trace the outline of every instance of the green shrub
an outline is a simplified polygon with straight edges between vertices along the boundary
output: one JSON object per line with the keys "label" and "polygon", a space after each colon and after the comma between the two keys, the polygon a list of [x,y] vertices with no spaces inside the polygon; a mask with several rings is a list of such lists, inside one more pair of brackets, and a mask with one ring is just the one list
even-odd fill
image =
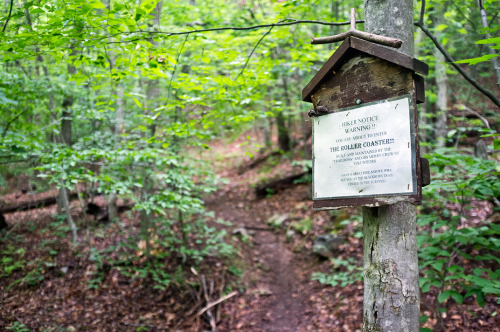
{"label": "green shrub", "polygon": [[423,209],[418,218],[419,232],[417,238],[419,248],[419,262],[421,273],[420,286],[423,293],[429,292],[433,289],[438,292],[434,309],[439,312],[444,301],[451,299],[460,304],[468,297],[474,296],[480,306],[484,306],[486,294],[500,296],[500,227],[485,220],[472,222],[470,212],[474,203],[492,199],[500,194],[498,163],[461,154],[452,149],[442,149],[428,156],[433,169],[432,183],[424,189]]}

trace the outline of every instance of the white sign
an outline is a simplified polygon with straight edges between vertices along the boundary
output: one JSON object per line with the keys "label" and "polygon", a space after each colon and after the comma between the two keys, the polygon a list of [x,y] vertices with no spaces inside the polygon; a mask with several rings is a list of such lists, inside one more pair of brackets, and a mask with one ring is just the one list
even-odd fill
{"label": "white sign", "polygon": [[313,199],[343,198],[365,196],[415,194],[417,190],[416,185],[415,154],[413,114],[410,96],[405,96],[395,99],[366,104],[358,107],[349,108],[335,113],[313,118]]}

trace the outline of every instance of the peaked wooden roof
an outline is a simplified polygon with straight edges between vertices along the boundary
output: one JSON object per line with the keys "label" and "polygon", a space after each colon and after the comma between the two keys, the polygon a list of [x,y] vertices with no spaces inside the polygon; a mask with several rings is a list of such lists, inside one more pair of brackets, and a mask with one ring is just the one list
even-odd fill
{"label": "peaked wooden roof", "polygon": [[331,75],[332,71],[337,70],[347,61],[356,54],[360,52],[371,55],[424,75],[428,75],[428,65],[421,61],[398,52],[390,48],[367,41],[353,37],[348,37],[344,41],[305,87],[302,92],[302,101],[312,102],[311,96],[317,88],[322,83]]}

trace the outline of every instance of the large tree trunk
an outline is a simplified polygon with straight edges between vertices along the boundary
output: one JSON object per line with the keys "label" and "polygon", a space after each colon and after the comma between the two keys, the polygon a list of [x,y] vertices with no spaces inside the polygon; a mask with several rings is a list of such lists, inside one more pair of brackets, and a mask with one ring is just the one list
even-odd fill
{"label": "large tree trunk", "polygon": [[409,0],[364,0],[365,18],[365,31],[367,32],[399,39],[403,41],[401,48],[397,51],[413,57],[414,51],[413,28],[413,21],[414,15],[413,6],[413,2]]}
{"label": "large tree trunk", "polygon": [[405,202],[376,208],[363,208],[364,250],[364,297],[363,320],[363,331],[412,331],[417,332],[419,328],[419,274],[417,258],[416,229],[416,208],[411,204]]}
{"label": "large tree trunk", "polygon": [[[363,207],[364,239],[364,282],[363,331],[410,331],[417,332],[419,328],[419,304],[420,300],[416,237],[416,206],[406,202],[401,202],[397,204],[375,208]],[[413,0],[365,0],[365,31],[400,39],[404,42],[398,51],[412,57],[414,52],[413,29]]]}

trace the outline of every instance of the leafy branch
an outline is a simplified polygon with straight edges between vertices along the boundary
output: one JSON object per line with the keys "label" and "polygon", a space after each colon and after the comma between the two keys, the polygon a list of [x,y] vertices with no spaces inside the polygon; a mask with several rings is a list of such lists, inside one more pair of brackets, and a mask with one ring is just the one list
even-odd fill
{"label": "leafy branch", "polygon": [[444,48],[443,46],[424,24],[425,4],[425,0],[422,0],[422,4],[420,16],[419,20],[413,24],[418,27],[429,37],[436,47],[443,55],[448,62],[473,86],[479,91],[486,96],[496,105],[500,107],[500,101],[492,92],[485,88],[481,85],[472,77],[461,68]]}

